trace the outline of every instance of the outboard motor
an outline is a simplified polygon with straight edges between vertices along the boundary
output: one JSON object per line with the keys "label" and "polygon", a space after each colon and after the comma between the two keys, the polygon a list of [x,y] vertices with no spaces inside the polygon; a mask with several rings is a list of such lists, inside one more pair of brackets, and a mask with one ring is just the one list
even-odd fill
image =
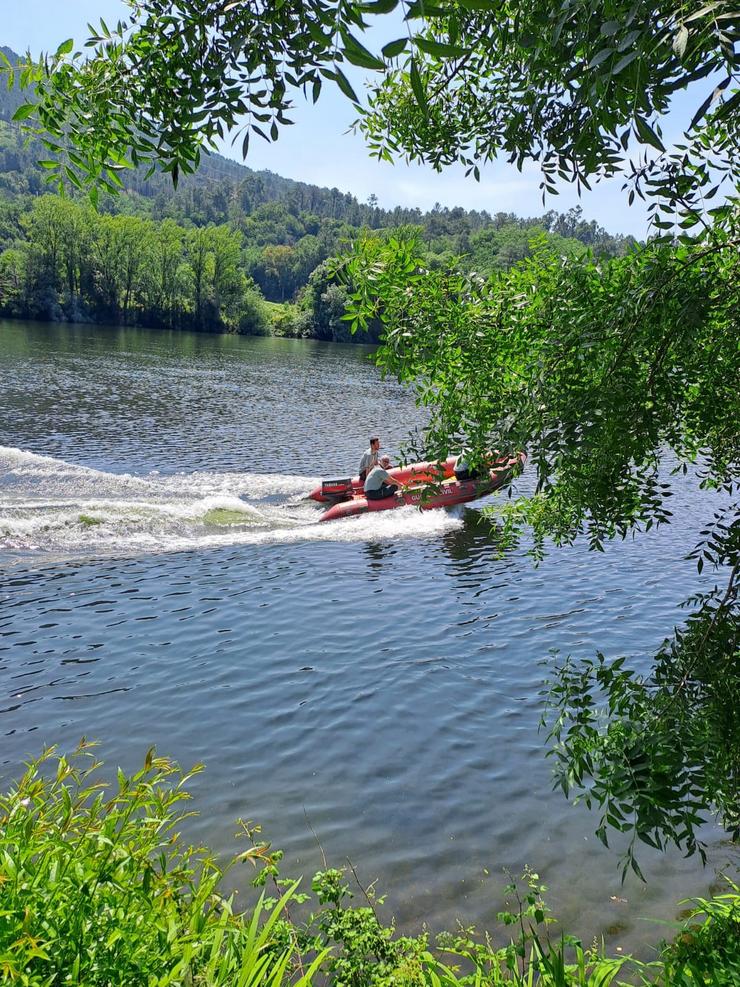
{"label": "outboard motor", "polygon": [[353,486],[351,478],[343,478],[323,481],[321,487],[321,492],[323,497],[334,502],[340,502],[351,498],[353,493]]}

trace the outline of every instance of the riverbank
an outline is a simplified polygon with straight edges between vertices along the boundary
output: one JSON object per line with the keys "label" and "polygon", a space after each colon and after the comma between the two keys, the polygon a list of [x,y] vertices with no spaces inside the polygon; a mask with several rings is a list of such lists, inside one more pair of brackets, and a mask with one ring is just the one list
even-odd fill
{"label": "riverbank", "polygon": [[56,314],[61,317],[45,319],[33,316],[11,315],[0,311],[0,321],[20,325],[37,325],[99,328],[104,331],[128,329],[159,332],[192,333],[208,336],[242,336],[264,338],[289,339],[370,346],[376,346],[379,341],[369,338],[367,333],[360,332],[352,334],[346,324],[338,325],[332,332],[319,335],[312,334],[299,307],[292,303],[268,302],[264,301],[265,321],[248,329],[244,327],[232,329],[219,325],[189,326],[152,325],[136,321],[112,323],[107,321],[102,323],[87,318],[63,318],[61,311]]}
{"label": "riverbank", "polygon": [[[377,342],[379,325],[352,336],[343,320],[347,290],[334,279],[326,262],[326,244],[317,264],[313,261],[301,274],[300,290],[278,292],[279,301],[268,302],[248,267],[249,248],[241,231],[230,224],[181,227],[172,219],[157,221],[137,215],[113,215],[95,212],[89,205],[49,194],[30,200],[27,212],[6,221],[16,236],[4,231],[10,245],[5,250],[0,237],[0,316],[38,321],[146,326],[173,330],[252,335],[278,335],[336,341]],[[274,264],[293,252],[285,246],[266,251]]]}

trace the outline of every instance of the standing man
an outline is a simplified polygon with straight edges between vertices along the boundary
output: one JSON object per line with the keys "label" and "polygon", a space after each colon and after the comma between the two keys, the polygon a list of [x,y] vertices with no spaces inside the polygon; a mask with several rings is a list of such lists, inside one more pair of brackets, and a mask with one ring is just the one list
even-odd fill
{"label": "standing man", "polygon": [[375,436],[370,438],[370,443],[369,447],[362,456],[359,469],[359,479],[363,485],[369,471],[378,465],[378,458],[380,446],[380,442],[379,437]]}

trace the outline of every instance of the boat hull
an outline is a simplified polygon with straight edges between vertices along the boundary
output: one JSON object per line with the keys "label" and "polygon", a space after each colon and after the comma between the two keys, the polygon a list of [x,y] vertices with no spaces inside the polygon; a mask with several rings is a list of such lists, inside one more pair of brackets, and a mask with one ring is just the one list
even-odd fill
{"label": "boat hull", "polygon": [[[454,474],[455,457],[451,456],[440,462],[422,462],[391,468],[387,471],[391,477],[406,485],[423,484],[451,478]],[[307,495],[318,502],[331,503],[337,498],[324,495],[321,484]],[[363,483],[357,475],[351,479],[353,494],[363,495]]]}
{"label": "boat hull", "polygon": [[332,521],[373,512],[390,510],[407,506],[414,506],[424,510],[448,507],[478,499],[498,489],[509,481],[517,468],[523,465],[525,458],[523,454],[498,461],[492,468],[487,476],[461,481],[449,478],[441,483],[438,489],[430,491],[423,485],[399,492],[380,500],[368,500],[363,494],[358,492],[353,497],[328,507],[319,521]]}

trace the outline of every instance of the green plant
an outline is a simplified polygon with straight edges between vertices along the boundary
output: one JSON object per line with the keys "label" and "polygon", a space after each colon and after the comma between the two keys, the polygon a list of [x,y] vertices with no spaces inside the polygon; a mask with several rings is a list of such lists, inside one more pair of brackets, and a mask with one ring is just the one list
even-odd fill
{"label": "green plant", "polygon": [[332,953],[327,965],[327,971],[332,982],[339,987],[383,987],[387,985],[409,985],[422,983],[423,956],[427,946],[427,938],[424,934],[417,937],[398,936],[393,924],[387,925],[382,922],[376,910],[376,902],[372,889],[362,889],[366,904],[349,906],[352,895],[341,870],[327,869],[316,874],[312,882],[312,888],[321,907],[311,918],[307,924],[308,943],[315,949],[324,944],[331,945]]}
{"label": "green plant", "polygon": [[[110,789],[99,778],[100,763],[92,755],[91,744],[83,742],[69,759],[48,748],[28,769],[15,787],[0,800],[0,980],[32,987],[54,984],[116,985],[189,985],[243,987],[264,983],[277,987],[289,978],[294,958],[290,944],[276,940],[276,924],[298,884],[291,884],[269,915],[262,898],[244,916],[233,913],[233,896],[226,897],[218,889],[224,873],[208,850],[184,844],[177,830],[187,817],[185,784],[192,774],[183,774],[171,761],[148,752],[143,768],[129,778],[119,769],[116,786]],[[307,983],[324,957],[321,953],[298,983]]]}
{"label": "green plant", "polygon": [[656,982],[671,987],[693,987],[697,984],[711,984],[717,987],[733,987],[740,982],[740,887],[730,880],[728,891],[707,899],[700,898],[692,900],[693,908],[681,931],[672,942],[664,947],[661,956],[663,967],[660,978]]}
{"label": "green plant", "polygon": [[[659,987],[736,984],[740,969],[740,888],[733,884],[714,898],[697,900],[684,927],[653,963],[643,965],[627,957],[608,957],[602,948],[585,949],[579,939],[562,934],[552,941],[540,877],[530,870],[507,886],[507,906],[500,914],[500,945],[466,927],[439,936],[432,947],[427,934],[405,937],[379,915],[384,900],[360,884],[353,865],[349,866],[363,899],[355,905],[343,871],[326,865],[312,880],[313,897],[298,890],[299,882],[280,878],[281,852],[262,839],[259,825],[241,824],[250,846],[234,860],[251,862],[259,869],[252,883],[261,889],[257,902],[240,913],[220,888],[225,872],[206,848],[189,846],[178,831],[188,817],[186,783],[189,777],[168,759],[147,754],[143,768],[129,777],[119,769],[115,786],[107,787],[90,745],[83,741],[69,759],[50,748],[31,764],[16,786],[0,797],[0,982],[28,987],[56,987],[63,984],[108,987],[312,987],[313,983],[344,987],[609,987],[620,974]],[[311,899],[314,910],[294,915]],[[268,880],[277,891],[274,897],[265,893]]]}

